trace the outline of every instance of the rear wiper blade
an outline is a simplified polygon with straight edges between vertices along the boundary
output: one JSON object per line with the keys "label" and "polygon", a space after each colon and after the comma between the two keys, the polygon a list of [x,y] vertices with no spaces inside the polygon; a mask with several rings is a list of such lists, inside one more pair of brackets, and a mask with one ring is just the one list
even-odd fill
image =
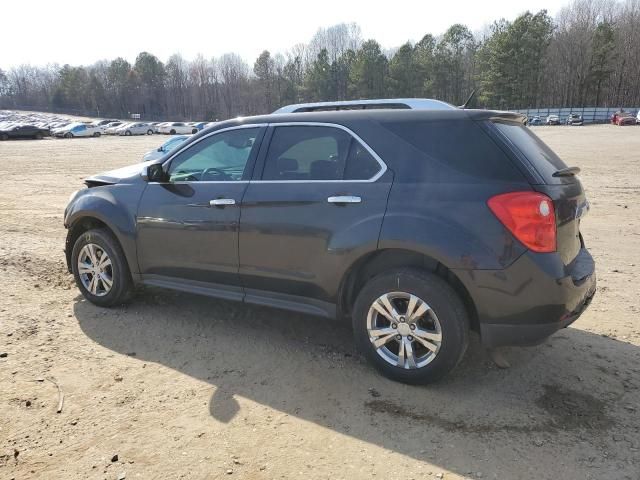
{"label": "rear wiper blade", "polygon": [[553,173],[552,177],[559,177],[574,176],[580,173],[580,171],[581,171],[579,167],[566,167],[568,168],[561,169]]}

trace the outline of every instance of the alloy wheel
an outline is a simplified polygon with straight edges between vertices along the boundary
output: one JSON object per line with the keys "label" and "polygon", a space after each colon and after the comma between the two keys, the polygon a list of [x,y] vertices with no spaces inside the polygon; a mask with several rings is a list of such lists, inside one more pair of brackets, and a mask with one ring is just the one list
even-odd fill
{"label": "alloy wheel", "polygon": [[382,295],[375,300],[370,307],[367,316],[367,329],[370,340],[378,355],[391,365],[405,369],[415,369],[424,367],[433,361],[439,352],[442,342],[442,329],[436,313],[424,300],[412,294],[404,292],[390,292]]}
{"label": "alloy wheel", "polygon": [[91,243],[83,246],[78,256],[77,265],[79,277],[85,289],[93,295],[101,297],[107,295],[110,291],[113,285],[113,271],[111,259],[103,248],[95,244]]}

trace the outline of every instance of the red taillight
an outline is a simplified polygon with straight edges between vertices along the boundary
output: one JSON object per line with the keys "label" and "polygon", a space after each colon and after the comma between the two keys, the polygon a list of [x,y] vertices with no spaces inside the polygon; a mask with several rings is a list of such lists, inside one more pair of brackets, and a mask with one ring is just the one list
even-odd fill
{"label": "red taillight", "polygon": [[556,251],[556,222],[553,201],[546,195],[531,191],[522,191],[496,195],[488,200],[488,205],[491,210],[510,232],[529,249],[536,252],[547,253]]}

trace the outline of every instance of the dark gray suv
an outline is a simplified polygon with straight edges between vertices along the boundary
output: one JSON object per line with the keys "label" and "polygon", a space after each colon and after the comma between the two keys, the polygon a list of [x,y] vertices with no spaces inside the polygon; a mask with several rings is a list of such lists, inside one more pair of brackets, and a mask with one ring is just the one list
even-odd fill
{"label": "dark gray suv", "polygon": [[352,321],[356,343],[377,368],[391,378],[410,383],[429,383],[452,369],[464,355],[470,330],[476,331],[486,347],[534,344],[577,319],[595,293],[595,266],[580,233],[580,219],[589,208],[575,167],[569,168],[524,125],[524,116],[503,112],[452,109],[435,111],[375,110],[278,114],[225,121],[199,133],[164,158],[87,178],[87,187],[73,195],[65,212],[67,264],[85,298],[105,308],[126,301],[138,283]]}

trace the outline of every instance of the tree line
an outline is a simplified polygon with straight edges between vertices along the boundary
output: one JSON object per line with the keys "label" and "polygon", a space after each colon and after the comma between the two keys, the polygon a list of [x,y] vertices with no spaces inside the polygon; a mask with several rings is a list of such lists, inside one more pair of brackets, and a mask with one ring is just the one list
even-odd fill
{"label": "tree line", "polygon": [[473,89],[477,90],[475,106],[504,109],[596,106],[611,107],[640,106],[640,0],[574,0],[553,18],[544,10],[534,13],[526,12],[513,20],[500,19],[482,32],[472,32],[464,24],[453,25],[439,37],[428,33],[416,43],[408,42],[398,48],[386,50],[374,39],[363,40],[358,24],[341,24],[319,29],[309,43],[296,45],[284,53],[262,52],[252,65],[233,52],[211,59],[200,55],[190,62],[177,53],[163,62],[148,51],[140,53],[133,64],[122,58],[97,62],[91,66],[52,65],[42,66],[20,65],[0,73],[0,108],[25,108],[102,116],[126,117],[131,113],[139,113],[146,119],[191,119],[212,120],[270,112],[283,105],[303,102],[394,97],[420,97],[435,98],[455,104],[462,104]]}

